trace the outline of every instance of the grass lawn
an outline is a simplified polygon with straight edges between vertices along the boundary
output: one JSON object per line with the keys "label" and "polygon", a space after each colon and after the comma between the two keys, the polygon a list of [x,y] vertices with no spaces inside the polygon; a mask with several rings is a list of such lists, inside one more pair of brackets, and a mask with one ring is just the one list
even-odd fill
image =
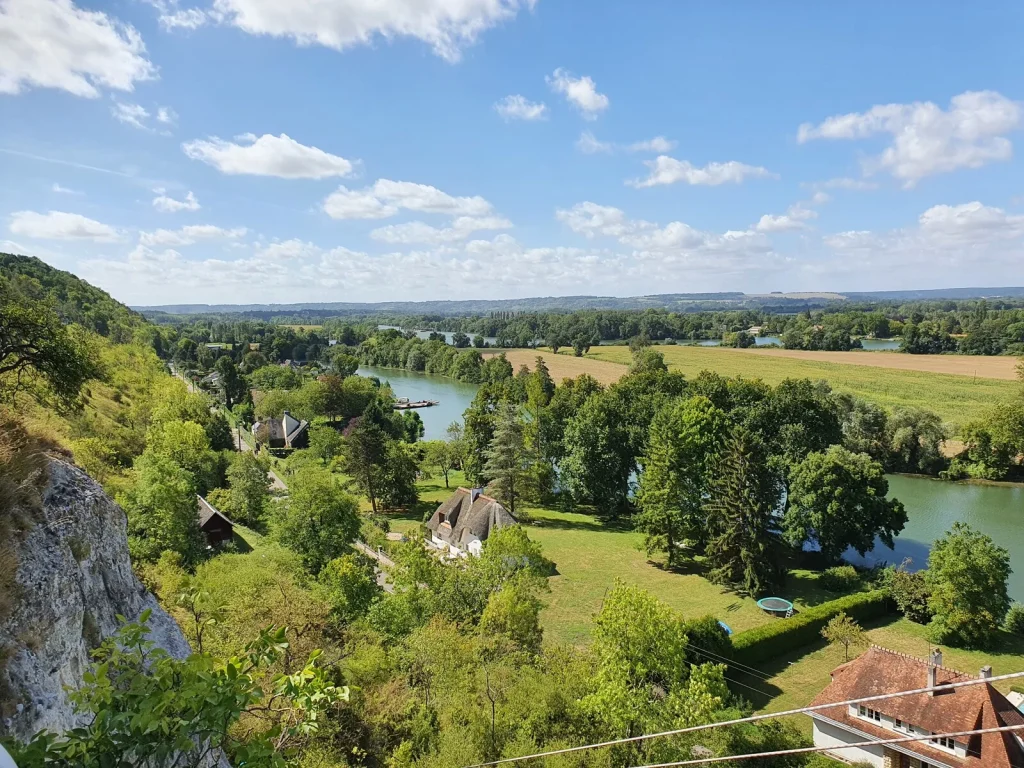
{"label": "grass lawn", "polygon": [[[900,405],[915,406],[932,410],[951,423],[961,424],[984,415],[994,402],[1010,397],[1019,386],[1013,381],[971,377],[931,372],[890,369],[870,366],[750,354],[741,351],[704,347],[676,346],[658,346],[668,365],[690,377],[704,370],[713,370],[725,376],[743,376],[747,378],[759,378],[770,384],[776,384],[786,378],[826,379],[836,391],[849,392],[889,407]],[[630,351],[623,347],[594,347],[586,359],[625,364],[630,362]]]}
{"label": "grass lawn", "polygon": [[[546,637],[557,643],[580,644],[589,641],[593,617],[600,610],[603,597],[618,579],[641,587],[690,619],[711,613],[738,632],[773,620],[757,608],[755,601],[707,581],[696,568],[685,571],[669,571],[658,557],[649,558],[642,549],[643,536],[622,526],[604,522],[590,514],[530,507],[528,530],[530,538],[540,543],[546,556],[555,562],[558,574],[549,580],[551,592],[542,598],[547,605],[541,615]],[[426,513],[431,512],[465,480],[461,473],[451,473],[449,490],[440,477],[419,481],[421,503],[416,510],[389,517],[392,530],[407,533],[417,530]],[[837,597],[817,587],[817,574],[809,571],[793,571],[783,594],[799,608],[817,604]]]}
{"label": "grass lawn", "polygon": [[[757,709],[769,712],[783,711],[807,705],[830,681],[830,671],[844,662],[843,648],[829,646],[822,641],[760,665],[761,675],[745,674],[733,670],[728,674],[739,685],[736,690],[749,698]],[[968,674],[977,675],[981,667],[987,664],[992,666],[994,676],[1024,670],[1024,639],[1002,633],[997,647],[991,651],[970,651],[942,646],[944,665]],[[933,646],[926,638],[926,628],[902,618],[889,618],[865,625],[870,643],[924,659]],[[811,732],[810,717],[798,716],[795,721],[808,736]],[[1016,680],[995,683],[1000,690],[1007,693]],[[851,652],[851,658],[861,650]]]}

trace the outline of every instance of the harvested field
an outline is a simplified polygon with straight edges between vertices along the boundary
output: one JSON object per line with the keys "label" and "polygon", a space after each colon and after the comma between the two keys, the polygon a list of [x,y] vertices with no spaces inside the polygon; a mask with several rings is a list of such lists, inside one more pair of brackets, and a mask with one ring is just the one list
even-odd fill
{"label": "harvested field", "polygon": [[[703,370],[712,370],[722,375],[761,379],[770,384],[776,384],[786,378],[825,379],[837,391],[849,392],[888,407],[912,406],[933,410],[955,427],[985,415],[992,405],[1015,394],[1018,384],[1004,376],[1006,370],[1012,371],[1016,363],[1015,358],[992,358],[941,356],[914,356],[874,352],[818,353],[783,350],[740,350],[706,347],[658,346],[670,367],[691,377]],[[624,374],[631,355],[626,347],[598,347],[583,358],[541,352],[555,381],[587,372],[607,385]],[[531,367],[538,352],[531,350],[510,350],[505,353],[516,369],[524,363]],[[953,368],[957,366],[976,366],[978,377],[934,369],[944,365]]]}
{"label": "harvested field", "polygon": [[884,368],[898,370],[927,372],[1002,380],[1015,380],[1018,358],[1001,356],[935,355],[913,355],[894,352],[872,352],[862,351],[838,352],[748,348],[742,349],[719,348],[710,351],[717,353],[748,354]]}
{"label": "harvested field", "polygon": [[554,381],[559,382],[566,378],[574,378],[585,373],[591,375],[601,383],[607,385],[613,383],[626,373],[626,368],[617,362],[608,362],[588,357],[577,358],[571,355],[555,355],[549,352],[540,352],[529,349],[512,349],[485,353],[485,356],[503,352],[516,371],[524,364],[532,369],[537,356],[542,356]]}

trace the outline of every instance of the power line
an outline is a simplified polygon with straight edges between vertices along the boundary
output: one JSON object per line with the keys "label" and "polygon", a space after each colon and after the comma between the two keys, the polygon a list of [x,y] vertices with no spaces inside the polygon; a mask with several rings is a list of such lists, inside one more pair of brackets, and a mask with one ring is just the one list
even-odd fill
{"label": "power line", "polygon": [[734,761],[757,758],[787,756],[791,755],[815,753],[845,749],[925,741],[944,737],[947,738],[1009,732],[1024,729],[1024,725],[1014,725],[964,731],[922,735],[849,743],[825,747],[816,746],[747,754],[702,758],[638,766],[635,768],[674,768],[685,766]]}
{"label": "power line", "polygon": [[694,649],[705,656],[718,659],[720,663],[725,664],[745,674],[762,678],[766,680],[774,676],[750,666],[742,664],[733,660],[729,659],[721,654],[700,647],[688,641],[686,647]]}
{"label": "power line", "polygon": [[985,684],[1024,677],[1024,672],[1016,672],[998,676],[948,683],[941,685],[870,696],[770,713],[759,714],[727,721],[723,721],[632,737],[628,737],[592,744],[559,749],[519,757],[507,758],[467,766],[467,768],[480,768],[593,749],[643,741],[655,738],[677,735],[721,727],[753,722],[796,714],[805,714],[815,711],[918,694],[949,691],[958,688],[972,685]]}

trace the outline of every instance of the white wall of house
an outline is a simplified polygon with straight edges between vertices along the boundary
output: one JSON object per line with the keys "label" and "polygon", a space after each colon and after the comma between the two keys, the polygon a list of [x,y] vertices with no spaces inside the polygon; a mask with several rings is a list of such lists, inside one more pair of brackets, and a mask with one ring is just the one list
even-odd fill
{"label": "white wall of house", "polygon": [[482,550],[482,542],[479,538],[475,538],[469,542],[467,548],[469,553],[477,557],[480,557]]}
{"label": "white wall of house", "polygon": [[[860,707],[856,705],[849,705],[849,713],[851,717],[864,720],[877,727],[882,727],[894,732],[892,737],[916,735],[930,735],[932,732],[922,728],[915,728],[912,723],[898,721],[894,718],[879,712],[877,718],[860,715]],[[950,756],[962,760],[967,758],[967,744],[955,740],[952,750],[943,744],[928,741],[923,743],[941,752],[947,752]],[[913,744],[906,744],[906,748],[913,752]]]}
{"label": "white wall of house", "polygon": [[[863,736],[859,736],[829,722],[822,721],[817,718],[813,718],[813,742],[815,746],[826,748],[833,748],[846,744],[859,742],[865,740]],[[877,768],[884,768],[884,746],[871,746],[836,750],[835,754],[848,762],[861,762],[868,763]]]}

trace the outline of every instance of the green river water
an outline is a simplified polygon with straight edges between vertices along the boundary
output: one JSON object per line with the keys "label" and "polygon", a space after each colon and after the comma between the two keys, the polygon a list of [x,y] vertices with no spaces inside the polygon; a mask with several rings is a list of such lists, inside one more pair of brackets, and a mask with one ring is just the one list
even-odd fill
{"label": "green river water", "polygon": [[[989,535],[1000,545],[1009,550],[1014,571],[1010,579],[1010,593],[1014,599],[1024,602],[1024,486],[963,484],[918,477],[890,475],[890,495],[901,500],[908,510],[909,522],[891,550],[879,545],[863,559],[851,552],[848,557],[854,563],[872,564],[881,561],[897,564],[907,557],[911,558],[915,568],[925,567],[931,542],[942,536],[956,521],[962,521]],[[414,400],[438,400],[440,405],[418,410],[425,426],[425,439],[440,439],[452,421],[459,421],[474,397],[477,387],[445,378],[401,370],[364,367],[358,371],[361,375],[374,376],[389,381],[396,395]]]}

